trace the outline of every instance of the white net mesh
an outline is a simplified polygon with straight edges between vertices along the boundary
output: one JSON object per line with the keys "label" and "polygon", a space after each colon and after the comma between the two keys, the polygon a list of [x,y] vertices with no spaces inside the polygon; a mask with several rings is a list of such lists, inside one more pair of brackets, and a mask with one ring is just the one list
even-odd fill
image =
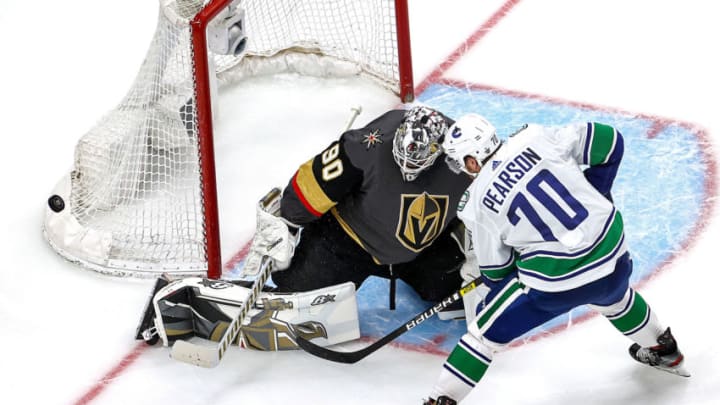
{"label": "white net mesh", "polygon": [[346,61],[358,66],[363,73],[379,80],[397,93],[399,84],[397,37],[394,1],[385,0],[319,0],[311,1],[279,0],[271,1],[256,0],[241,2],[247,13],[248,39],[248,55],[270,57],[284,50],[325,55],[341,61]]}
{"label": "white net mesh", "polygon": [[[198,145],[196,86],[211,86],[195,76],[190,21],[207,4],[198,0],[160,0],[160,12],[155,36],[133,86],[121,103],[83,137],[76,148],[74,170],[58,187],[56,194],[63,198],[66,208],[58,212],[48,209],[44,227],[46,237],[54,248],[67,258],[99,271],[115,275],[154,276],[159,272],[198,274],[207,271],[206,242]],[[213,55],[211,66],[226,80],[235,80],[249,74],[294,70],[312,74],[364,74],[398,93],[399,81],[394,2],[385,0],[253,0],[238,2],[245,11],[248,55],[242,60],[233,56]]]}

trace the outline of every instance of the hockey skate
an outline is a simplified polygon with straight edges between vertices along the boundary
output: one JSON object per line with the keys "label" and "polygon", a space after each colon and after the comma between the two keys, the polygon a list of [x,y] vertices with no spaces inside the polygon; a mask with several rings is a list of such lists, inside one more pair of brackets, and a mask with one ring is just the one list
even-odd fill
{"label": "hockey skate", "polygon": [[665,332],[657,338],[658,345],[650,347],[642,347],[636,343],[630,346],[629,353],[633,359],[641,363],[657,368],[657,369],[685,377],[690,377],[689,372],[683,367],[684,357],[677,347],[677,343],[675,339],[672,335],[669,326]]}
{"label": "hockey skate", "polygon": [[430,398],[424,401],[422,405],[456,405],[457,403],[456,401],[446,396],[440,396],[437,400]]}

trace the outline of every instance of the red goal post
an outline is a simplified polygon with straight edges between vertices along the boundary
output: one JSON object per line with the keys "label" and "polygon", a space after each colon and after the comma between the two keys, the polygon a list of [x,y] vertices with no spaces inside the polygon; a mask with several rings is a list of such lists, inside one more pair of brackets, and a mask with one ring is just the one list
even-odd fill
{"label": "red goal post", "polygon": [[[288,71],[321,76],[360,75],[395,92],[403,103],[414,98],[407,0],[160,0],[160,9],[157,28],[146,57],[133,85],[123,100],[80,139],[76,148],[73,170],[61,180],[49,199],[42,231],[52,247],[66,259],[102,273],[120,276],[153,277],[163,273],[179,276],[203,274],[216,279],[222,275],[213,135],[213,105],[218,81],[231,82],[260,73]],[[230,20],[239,22],[238,28],[247,36],[242,55],[214,53],[208,32]],[[244,18],[231,19],[240,13]],[[317,60],[319,68],[312,67]]]}

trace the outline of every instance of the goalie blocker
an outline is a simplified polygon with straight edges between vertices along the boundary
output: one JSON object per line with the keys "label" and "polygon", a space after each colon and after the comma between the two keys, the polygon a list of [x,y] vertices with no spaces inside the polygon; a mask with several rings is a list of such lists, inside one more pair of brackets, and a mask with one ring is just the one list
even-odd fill
{"label": "goalie blocker", "polygon": [[[302,293],[284,293],[262,292],[243,323],[238,337],[233,343],[249,348],[268,351],[298,349],[295,336],[301,336],[325,346],[360,338],[357,306],[354,285],[350,282]],[[219,341],[231,321],[237,316],[244,301],[252,290],[240,283],[196,277],[167,282],[156,283],[152,296],[138,328],[137,339],[143,339],[150,344],[159,337],[165,347],[177,340],[195,340]]]}

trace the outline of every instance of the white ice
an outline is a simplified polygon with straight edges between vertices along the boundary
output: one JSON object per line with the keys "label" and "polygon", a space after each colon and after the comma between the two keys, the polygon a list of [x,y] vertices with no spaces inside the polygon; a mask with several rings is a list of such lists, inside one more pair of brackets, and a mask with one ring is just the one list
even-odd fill
{"label": "white ice", "polygon": [[[108,110],[117,104],[131,84],[154,30],[158,7],[155,0],[114,2],[79,0],[70,2],[3,0],[0,4],[0,114],[4,144],[0,160],[3,191],[0,201],[0,353],[0,401],[4,404],[362,404],[417,404],[429,393],[445,357],[388,347],[354,365],[331,364],[300,351],[273,353],[231,350],[218,368],[207,370],[172,361],[163,348],[144,349],[132,339],[151,282],[104,277],[61,260],[41,237],[43,208],[49,192],[71,166],[75,142]],[[720,31],[718,7],[711,1],[652,0],[479,0],[413,1],[410,6],[415,81],[417,85],[488,20],[487,33],[444,75],[494,87],[691,122],[705,129],[714,143],[720,138],[718,41]],[[639,289],[662,319],[673,327],[693,377],[684,379],[634,364],[625,353],[629,343],[598,316],[550,337],[500,353],[486,376],[465,403],[488,404],[720,404],[720,349],[715,297],[719,278],[713,257],[720,229],[715,200],[713,211],[701,233],[663,271]],[[309,80],[287,77],[280,81],[260,80],[235,87],[224,93],[222,119],[218,127],[218,149],[240,148],[240,159],[218,154],[224,258],[231,254],[252,234],[254,200],[271,186],[284,184],[294,168],[337,136],[353,104],[363,104],[359,125],[397,102],[384,91],[337,80],[325,85]],[[503,5],[510,10],[506,17],[493,16]],[[713,145],[709,153],[715,163],[718,153]]]}

